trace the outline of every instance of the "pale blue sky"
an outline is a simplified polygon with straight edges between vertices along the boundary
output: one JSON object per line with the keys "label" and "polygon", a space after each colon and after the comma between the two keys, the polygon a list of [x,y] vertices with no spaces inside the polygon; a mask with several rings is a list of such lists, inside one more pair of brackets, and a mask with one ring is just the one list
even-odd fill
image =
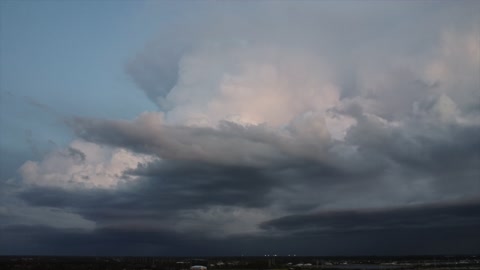
{"label": "pale blue sky", "polygon": [[[17,165],[28,156],[35,159],[28,143],[28,132],[32,134],[33,142],[40,150],[47,151],[51,140],[58,144],[69,143],[69,134],[62,126],[57,118],[27,101],[32,100],[45,105],[62,115],[77,115],[113,118],[133,118],[141,112],[147,110],[155,110],[155,106],[139,91],[125,72],[125,64],[137,51],[141,50],[159,28],[168,26],[169,20],[176,16],[176,5],[159,6],[153,2],[129,1],[110,2],[112,1],[1,1],[1,19],[0,46],[1,104],[0,123],[2,131],[0,146],[3,153],[11,153],[9,158],[3,162],[12,163],[12,156],[18,156]],[[150,7],[155,4],[155,10]]]}

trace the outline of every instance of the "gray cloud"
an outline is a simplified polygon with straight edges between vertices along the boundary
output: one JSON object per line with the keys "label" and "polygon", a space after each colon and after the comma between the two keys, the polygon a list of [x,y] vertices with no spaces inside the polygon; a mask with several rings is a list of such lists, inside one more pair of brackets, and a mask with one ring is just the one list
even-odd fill
{"label": "gray cloud", "polygon": [[[383,211],[367,213],[335,213],[319,215],[291,217],[269,222],[268,227],[277,226],[277,229],[289,230],[303,228],[317,228],[323,224],[339,226],[339,230],[289,234],[280,236],[276,235],[246,235],[234,236],[223,239],[212,239],[201,234],[180,233],[169,230],[148,229],[135,227],[127,228],[104,227],[93,230],[59,229],[37,226],[11,226],[0,229],[0,233],[5,241],[0,242],[0,251],[4,254],[22,254],[26,253],[36,255],[135,255],[192,256],[213,255],[220,256],[224,255],[237,256],[241,254],[249,255],[268,254],[327,255],[388,255],[465,254],[475,254],[479,252],[478,241],[480,237],[478,230],[478,215],[472,212],[478,212],[478,204],[447,207],[444,211],[435,206],[393,210],[402,217],[393,216]],[[383,226],[381,230],[350,230],[360,225],[354,222],[359,222],[363,225]],[[453,218],[448,220],[451,226],[432,225],[432,218],[443,221],[447,216]],[[461,221],[454,225],[452,220]],[[383,218],[390,218],[387,222]],[[428,226],[414,226],[419,224]]]}
{"label": "gray cloud", "polygon": [[398,208],[370,209],[354,210],[332,211],[328,211],[317,213],[288,216],[266,222],[260,225],[268,230],[277,230],[282,232],[306,234],[325,233],[340,233],[360,231],[393,230],[404,230],[425,228],[477,226],[480,224],[480,217],[479,213],[480,205],[478,200],[451,204],[440,204],[409,206]]}
{"label": "gray cloud", "polygon": [[[312,254],[375,254],[470,253],[479,252],[480,235],[475,229],[480,223],[478,200],[480,185],[480,119],[476,109],[479,103],[477,74],[480,67],[478,46],[477,1],[463,1],[454,3],[414,2],[339,2],[266,2],[200,4],[199,12],[183,11],[187,19],[181,25],[164,25],[158,37],[130,60],[125,69],[136,84],[159,108],[160,112],[146,112],[131,120],[73,117],[66,120],[76,139],[69,147],[49,154],[41,161],[28,161],[21,167],[16,186],[8,191],[6,218],[22,221],[1,223],[0,230],[9,243],[19,238],[11,253],[54,253],[67,244],[72,247],[61,252],[76,254],[80,253],[131,254],[173,255],[203,252],[207,254],[267,253],[275,246],[278,252]],[[82,228],[52,228],[51,224],[14,217],[10,213],[20,208],[59,212],[56,219],[68,214]],[[45,109],[40,103],[29,101],[34,105]],[[120,247],[125,242],[132,243],[129,247]]]}
{"label": "gray cloud", "polygon": [[125,213],[129,209],[140,212],[144,211],[157,210],[161,216],[165,212],[193,208],[201,208],[207,205],[236,205],[250,207],[257,207],[266,205],[269,200],[266,196],[273,185],[273,179],[266,174],[260,169],[238,166],[214,166],[202,163],[195,163],[165,162],[157,165],[153,164],[146,168],[142,168],[126,173],[132,175],[140,175],[145,178],[139,183],[126,184],[127,186],[116,191],[106,190],[89,190],[73,192],[55,188],[37,188],[24,191],[20,197],[34,205],[76,208],[83,211],[101,212],[103,207],[108,210],[121,209],[121,213]]}
{"label": "gray cloud", "polygon": [[[411,195],[424,196],[423,200],[449,199],[475,195],[478,190],[479,164],[479,143],[478,139],[479,128],[478,124],[464,124],[456,122],[445,123],[440,120],[426,120],[419,118],[407,118],[402,125],[392,125],[381,118],[359,111],[355,117],[357,123],[350,128],[344,141],[335,141],[316,136],[312,139],[298,135],[299,127],[294,125],[288,133],[277,132],[264,126],[244,126],[226,122],[217,128],[191,127],[164,125],[145,116],[132,122],[88,119],[76,119],[72,124],[78,135],[85,139],[98,143],[104,143],[145,153],[154,154],[173,163],[178,162],[191,166],[197,162],[211,166],[230,166],[235,164],[264,170],[278,180],[272,183],[282,186],[285,178],[294,178],[298,186],[314,185],[320,189],[330,189],[330,186],[361,183],[365,192],[377,184],[389,184],[392,193],[404,188],[413,189],[411,194],[404,194],[407,198]],[[236,185],[232,182],[228,185]]]}
{"label": "gray cloud", "polygon": [[[292,134],[280,134],[265,125],[251,125],[245,126],[225,121],[221,122],[217,128],[170,125],[163,123],[162,115],[157,113],[143,114],[133,122],[125,121],[76,118],[69,124],[78,136],[88,141],[115,146],[125,147],[142,153],[155,154],[162,158],[177,160],[197,160],[216,163],[239,164],[253,165],[257,164],[264,165],[276,160],[282,160],[282,155],[304,157],[310,159],[317,159],[323,156],[330,143],[328,136],[314,134],[315,129],[302,131],[302,124],[291,127]],[[301,138],[302,134],[308,134],[309,138]],[[295,139],[300,136],[300,140]]]}
{"label": "gray cloud", "polygon": [[68,153],[72,158],[77,159],[78,159],[83,162],[84,160],[85,162],[86,157],[85,153],[84,153],[81,151],[72,147],[69,147],[68,149]]}
{"label": "gray cloud", "polygon": [[[134,81],[144,92],[148,98],[161,108],[168,109],[168,104],[165,103],[165,97],[168,93],[175,85],[178,79],[178,69],[181,56],[184,52],[181,47],[183,45],[174,43],[170,44],[162,39],[160,49],[157,44],[154,49],[149,47],[146,51],[139,54],[129,62],[126,68],[127,73],[132,77]],[[162,53],[155,53],[159,51]]]}

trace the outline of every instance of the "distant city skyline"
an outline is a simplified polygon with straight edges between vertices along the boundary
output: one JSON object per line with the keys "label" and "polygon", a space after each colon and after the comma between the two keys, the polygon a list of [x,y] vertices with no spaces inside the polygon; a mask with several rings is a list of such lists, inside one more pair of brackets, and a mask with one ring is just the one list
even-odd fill
{"label": "distant city skyline", "polygon": [[134,255],[138,256],[305,255],[317,256],[459,254],[480,254],[480,47],[480,1],[46,1],[4,1],[0,3],[0,255]]}

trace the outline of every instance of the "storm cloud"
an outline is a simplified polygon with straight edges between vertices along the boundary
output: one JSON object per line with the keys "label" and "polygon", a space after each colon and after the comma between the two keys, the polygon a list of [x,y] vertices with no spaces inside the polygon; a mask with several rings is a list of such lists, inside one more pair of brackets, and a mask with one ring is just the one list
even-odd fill
{"label": "storm cloud", "polygon": [[[10,254],[231,255],[240,254],[259,255],[267,253],[317,255],[388,255],[480,252],[480,203],[480,60],[479,3],[474,1],[440,2],[288,2],[263,1],[259,2],[211,2],[191,3],[199,12],[180,6],[180,16],[162,26],[154,37],[125,63],[125,72],[135,85],[158,109],[144,112],[132,119],[105,118],[88,115],[63,116],[62,120],[73,138],[67,145],[57,146],[40,160],[26,160],[18,170],[17,176],[2,182],[0,215],[1,253]],[[161,10],[168,3],[149,3],[149,8]],[[55,226],[56,221],[66,219],[72,221]]]}

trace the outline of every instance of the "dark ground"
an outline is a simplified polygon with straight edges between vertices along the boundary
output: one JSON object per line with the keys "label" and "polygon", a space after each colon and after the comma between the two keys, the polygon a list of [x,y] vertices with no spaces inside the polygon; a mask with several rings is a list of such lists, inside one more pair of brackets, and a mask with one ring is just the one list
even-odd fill
{"label": "dark ground", "polygon": [[100,270],[156,269],[175,270],[189,269],[191,265],[204,265],[211,269],[306,269],[345,269],[352,270],[356,269],[375,270],[429,269],[461,270],[466,269],[480,269],[480,255],[478,256],[452,256],[398,257],[305,257],[295,256],[245,257],[210,257],[202,258],[180,257],[78,257],[32,256],[0,256],[0,270],[16,269],[55,270],[85,269]]}

